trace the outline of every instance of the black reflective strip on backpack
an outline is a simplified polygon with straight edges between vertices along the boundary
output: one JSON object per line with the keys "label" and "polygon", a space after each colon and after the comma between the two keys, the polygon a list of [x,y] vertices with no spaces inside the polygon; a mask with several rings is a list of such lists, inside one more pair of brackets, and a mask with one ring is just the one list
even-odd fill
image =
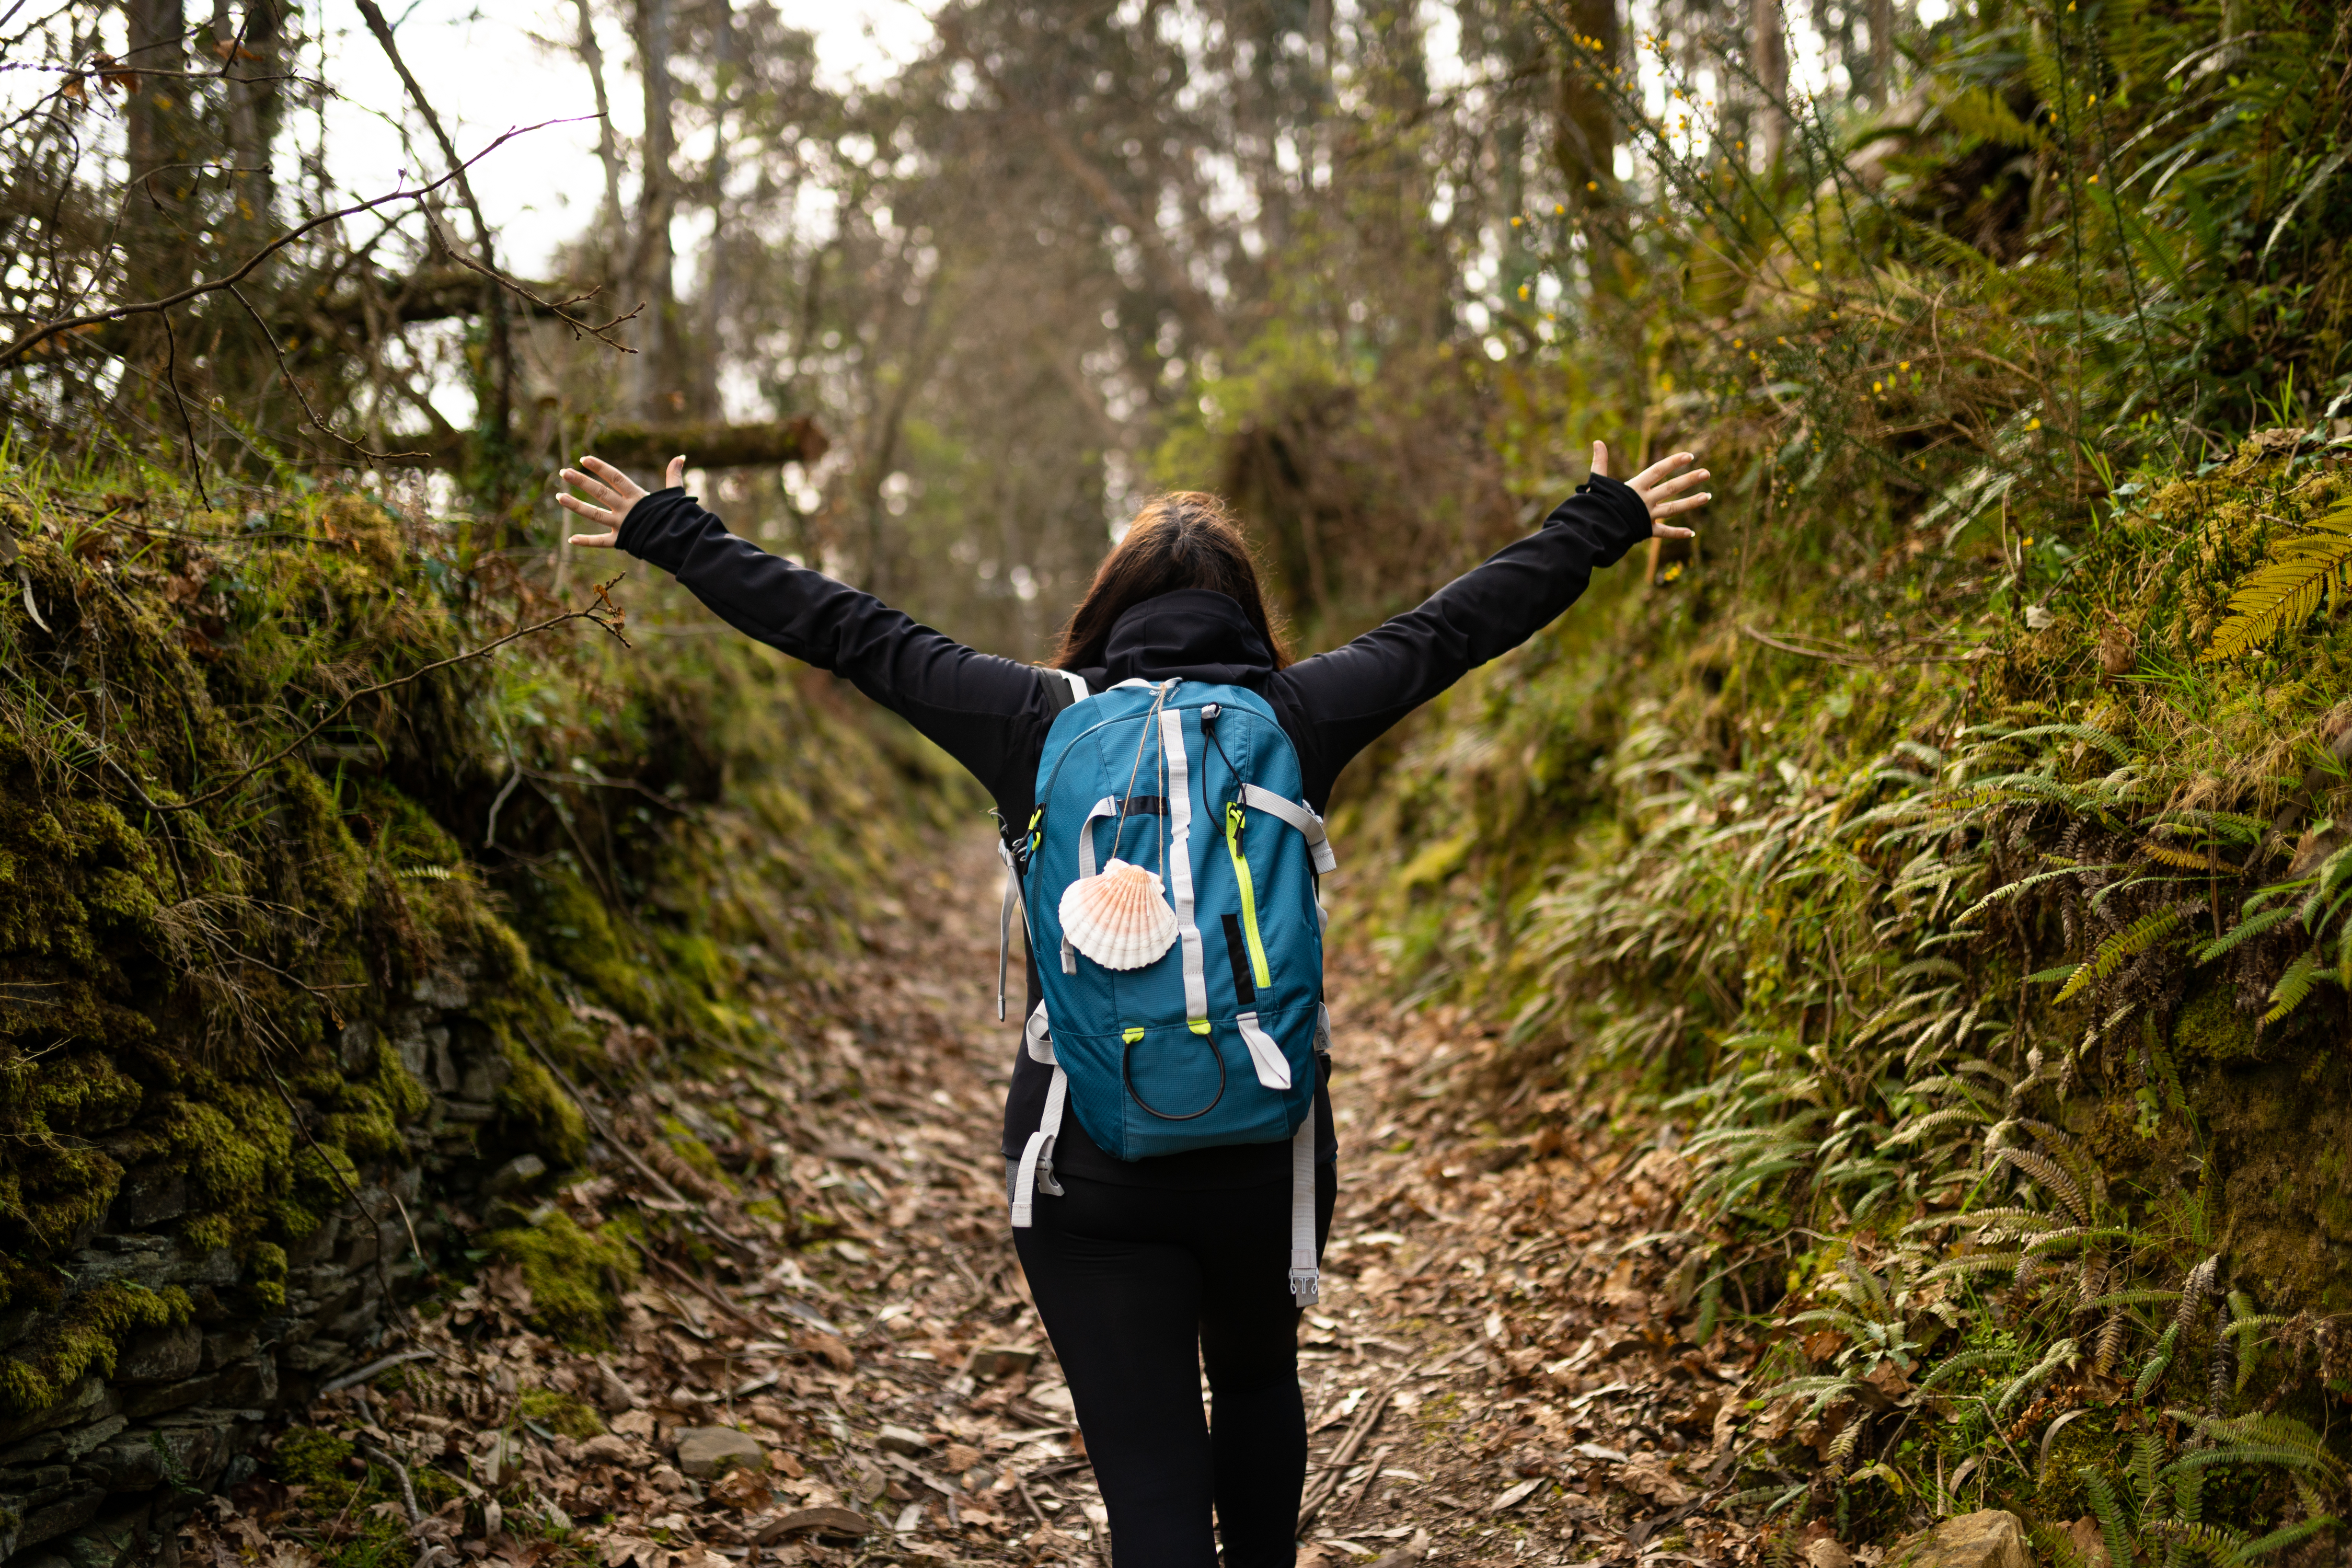
{"label": "black reflective strip on backpack", "polygon": [[1235,989],[1241,1004],[1246,1006],[1255,1003],[1256,992],[1239,916],[1234,912],[1225,912],[1222,918]]}

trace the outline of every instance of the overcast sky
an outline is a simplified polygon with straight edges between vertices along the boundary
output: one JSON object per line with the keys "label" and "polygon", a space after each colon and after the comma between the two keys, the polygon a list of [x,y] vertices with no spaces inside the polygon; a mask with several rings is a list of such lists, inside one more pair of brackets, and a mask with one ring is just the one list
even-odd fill
{"label": "overcast sky", "polygon": [[[475,168],[470,176],[492,225],[501,231],[502,261],[525,277],[541,275],[552,251],[591,216],[601,195],[593,89],[572,50],[546,48],[538,38],[572,39],[577,13],[566,0],[418,0],[404,11],[400,0],[384,0],[403,53],[466,156],[510,128],[578,116],[580,123],[550,127],[509,143]],[[336,174],[346,189],[363,194],[392,187],[406,159],[397,128],[403,93],[396,77],[348,0],[331,0],[322,8],[329,33],[330,78],[341,94],[327,112]],[[866,83],[885,79],[929,39],[929,0],[781,0],[785,21],[815,35],[821,70],[835,83]],[[640,130],[639,101],[626,38],[614,27],[603,36],[614,121],[625,136]],[[440,161],[428,153],[428,168],[437,175]]]}

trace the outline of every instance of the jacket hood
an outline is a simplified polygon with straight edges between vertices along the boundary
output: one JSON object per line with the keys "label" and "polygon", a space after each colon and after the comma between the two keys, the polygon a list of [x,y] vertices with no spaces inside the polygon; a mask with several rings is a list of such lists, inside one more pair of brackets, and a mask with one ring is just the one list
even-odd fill
{"label": "jacket hood", "polygon": [[1106,646],[1107,666],[1100,671],[1080,671],[1097,691],[1130,679],[1163,680],[1171,677],[1208,683],[1260,687],[1275,673],[1271,652],[1236,600],[1210,589],[1183,589],[1146,600],[1130,607],[1114,625]]}

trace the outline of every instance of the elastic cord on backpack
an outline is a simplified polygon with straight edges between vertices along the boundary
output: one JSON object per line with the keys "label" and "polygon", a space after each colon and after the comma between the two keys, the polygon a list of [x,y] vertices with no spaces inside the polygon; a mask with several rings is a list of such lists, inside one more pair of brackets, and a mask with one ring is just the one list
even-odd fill
{"label": "elastic cord on backpack", "polygon": [[1129,1067],[1130,1053],[1140,1039],[1140,1031],[1136,1031],[1137,1037],[1123,1041],[1121,1063],[1122,1080],[1129,1095],[1150,1114],[1162,1121],[1180,1121],[1193,1120],[1207,1114],[1220,1103],[1227,1086],[1227,1075],[1223,1057],[1208,1036],[1200,1037],[1217,1067],[1219,1077],[1217,1094],[1208,1105],[1194,1112],[1181,1114],[1162,1112],[1145,1100],[1134,1085]]}

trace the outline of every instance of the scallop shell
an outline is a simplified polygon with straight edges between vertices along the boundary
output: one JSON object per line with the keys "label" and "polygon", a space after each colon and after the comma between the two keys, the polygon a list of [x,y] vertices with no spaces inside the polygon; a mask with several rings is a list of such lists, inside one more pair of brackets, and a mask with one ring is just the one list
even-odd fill
{"label": "scallop shell", "polygon": [[1112,858],[1098,875],[1073,881],[1064,893],[1058,910],[1065,935],[1076,951],[1107,969],[1123,971],[1140,969],[1153,963],[1168,951],[1179,934],[1176,915],[1163,894],[1161,878],[1145,868]]}

